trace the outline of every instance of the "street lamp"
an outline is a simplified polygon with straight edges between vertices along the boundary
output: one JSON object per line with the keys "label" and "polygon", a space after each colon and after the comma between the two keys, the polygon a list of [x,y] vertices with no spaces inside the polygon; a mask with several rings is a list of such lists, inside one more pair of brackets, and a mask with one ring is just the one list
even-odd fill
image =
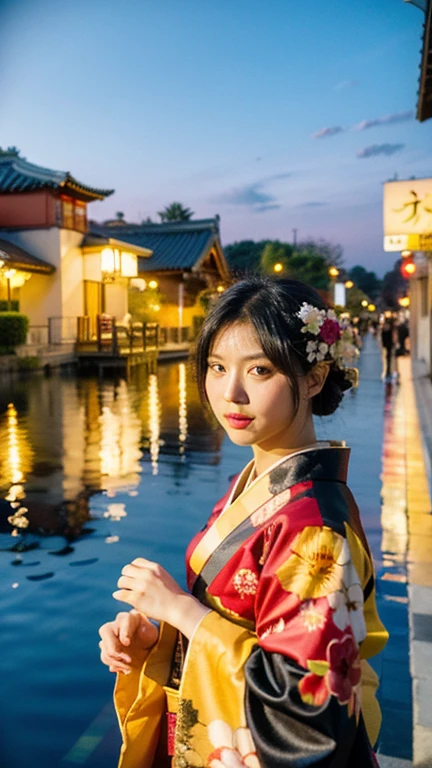
{"label": "street lamp", "polygon": [[373,312],[376,310],[376,306],[372,303],[371,303],[367,305],[368,311]]}
{"label": "street lamp", "polygon": [[361,306],[365,308],[368,307],[368,301],[366,300],[362,300],[361,305]]}
{"label": "street lamp", "polygon": [[339,270],[336,267],[332,266],[329,269],[329,274],[332,278],[336,278],[339,274]]}
{"label": "street lamp", "polygon": [[345,287],[348,289],[352,289],[354,286],[354,282],[351,280],[347,280],[345,283]]}
{"label": "street lamp", "polygon": [[220,295],[223,291],[224,293],[224,289],[223,285],[218,285],[216,289],[219,294],[220,292]]}
{"label": "street lamp", "polygon": [[275,263],[273,268],[274,272],[279,273],[283,270],[283,266],[280,262],[276,262],[278,263]]}
{"label": "street lamp", "polygon": [[399,305],[404,308],[408,308],[410,305],[410,298],[407,296],[403,297],[398,300]]}
{"label": "street lamp", "polygon": [[155,290],[157,287],[158,289],[158,281],[153,279],[151,280],[150,280],[148,284],[150,289]]}

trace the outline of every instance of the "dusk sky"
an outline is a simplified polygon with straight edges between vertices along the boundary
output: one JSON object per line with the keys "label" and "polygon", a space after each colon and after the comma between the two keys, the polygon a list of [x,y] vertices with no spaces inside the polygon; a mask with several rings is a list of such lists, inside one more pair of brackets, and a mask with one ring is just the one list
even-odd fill
{"label": "dusk sky", "polygon": [[424,13],[401,0],[269,0],[265,3],[254,0],[73,0],[0,0],[0,147],[17,146],[28,161],[57,170],[67,170],[86,185],[117,190],[105,202],[90,204],[89,217],[101,221],[123,211],[127,220],[137,222],[149,216],[158,221],[157,211],[176,199],[195,212],[194,219],[220,215],[223,245],[242,239],[277,238],[291,243],[295,227],[298,239],[323,238],[343,246],[346,266],[361,264],[381,275],[395,262],[395,256],[382,251],[382,183],[388,179],[432,176],[432,120],[421,125],[415,119]]}

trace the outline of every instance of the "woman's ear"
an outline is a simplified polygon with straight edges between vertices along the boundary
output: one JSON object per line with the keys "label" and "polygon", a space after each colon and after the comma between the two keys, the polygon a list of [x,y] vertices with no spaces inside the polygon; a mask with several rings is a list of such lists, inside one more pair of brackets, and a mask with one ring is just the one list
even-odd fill
{"label": "woman's ear", "polygon": [[330,370],[330,365],[325,362],[319,362],[309,372],[306,377],[307,389],[307,397],[310,399],[321,392]]}

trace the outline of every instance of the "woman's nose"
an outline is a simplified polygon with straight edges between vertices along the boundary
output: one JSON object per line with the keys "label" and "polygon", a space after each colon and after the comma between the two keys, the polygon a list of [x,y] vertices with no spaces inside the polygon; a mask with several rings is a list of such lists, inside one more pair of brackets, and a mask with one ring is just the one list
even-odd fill
{"label": "woman's nose", "polygon": [[224,394],[224,398],[226,402],[238,403],[245,404],[249,402],[249,398],[241,380],[239,377],[231,376],[227,382]]}

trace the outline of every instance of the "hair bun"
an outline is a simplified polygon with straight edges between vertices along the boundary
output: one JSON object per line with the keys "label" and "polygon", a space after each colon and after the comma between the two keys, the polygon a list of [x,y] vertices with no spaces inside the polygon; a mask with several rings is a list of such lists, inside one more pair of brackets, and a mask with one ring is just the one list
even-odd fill
{"label": "hair bun", "polygon": [[343,393],[358,383],[358,370],[353,368],[341,369],[335,365],[331,365],[330,369],[323,387],[321,391],[312,400],[312,411],[314,415],[321,416],[331,415],[337,408],[343,397]]}

